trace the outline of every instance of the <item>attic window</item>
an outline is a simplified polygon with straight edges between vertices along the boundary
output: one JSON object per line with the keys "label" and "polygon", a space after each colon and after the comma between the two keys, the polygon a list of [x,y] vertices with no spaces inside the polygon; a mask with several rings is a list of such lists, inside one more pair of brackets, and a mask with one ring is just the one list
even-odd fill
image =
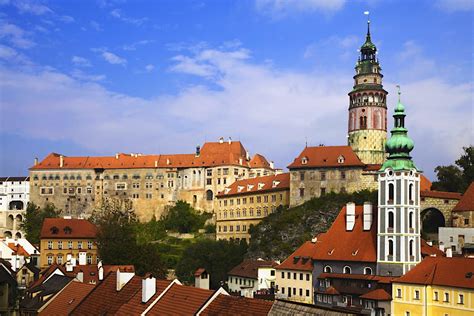
{"label": "attic window", "polygon": [[297,263],[299,261],[300,257],[299,256],[295,256],[293,259],[293,263]]}
{"label": "attic window", "polygon": [[307,157],[303,157],[301,160],[301,162],[304,166],[305,165],[308,163],[308,158]]}
{"label": "attic window", "polygon": [[331,249],[333,250],[328,251],[328,255],[332,255],[335,249]]}
{"label": "attic window", "polygon": [[280,181],[275,181],[277,180],[273,181],[272,185],[272,189],[273,188],[277,187],[280,183]]}
{"label": "attic window", "polygon": [[339,164],[343,164],[345,161],[345,160],[344,156],[340,155],[338,158],[338,160],[337,160]]}
{"label": "attic window", "polygon": [[67,225],[64,229],[64,233],[67,234],[71,234],[72,233],[72,229],[68,226]]}
{"label": "attic window", "polygon": [[244,188],[244,186],[238,186],[238,192],[241,192]]}
{"label": "attic window", "polygon": [[231,189],[229,188],[225,188],[225,194],[228,194],[229,193]]}
{"label": "attic window", "polygon": [[251,184],[247,185],[247,191],[249,191],[253,189],[254,185],[249,185]]}
{"label": "attic window", "polygon": [[259,190],[263,188],[265,184],[263,183],[258,183],[258,188]]}
{"label": "attic window", "polygon": [[56,226],[52,226],[50,230],[52,234],[58,234],[59,230]]}

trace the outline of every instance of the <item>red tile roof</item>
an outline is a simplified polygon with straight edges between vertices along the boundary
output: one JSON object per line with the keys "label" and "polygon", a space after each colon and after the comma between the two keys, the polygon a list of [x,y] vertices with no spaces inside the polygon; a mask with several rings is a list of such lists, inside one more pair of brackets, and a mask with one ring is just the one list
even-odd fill
{"label": "red tile roof", "polygon": [[389,283],[395,279],[395,277],[387,276],[372,275],[366,274],[354,274],[332,273],[321,273],[318,277],[318,279],[342,279],[357,280],[361,280],[376,281],[380,283],[384,283],[388,284]]}
{"label": "red tile roof", "polygon": [[29,256],[29,253],[19,244],[15,245],[14,243],[8,243],[8,247],[12,250],[13,250],[16,255],[23,256]]}
{"label": "red tile roof", "polygon": [[460,199],[462,195],[459,193],[454,192],[434,191],[420,191],[420,196],[423,197],[427,197],[445,199],[453,199],[458,200]]}
{"label": "red tile roof", "polygon": [[38,315],[54,315],[58,316],[63,315],[67,315],[81,302],[83,298],[87,295],[94,289],[95,285],[72,281],[61,291],[47,303],[46,307]]}
{"label": "red tile roof", "polygon": [[386,301],[391,301],[392,299],[391,295],[381,288],[380,288],[369,292],[360,296],[360,298],[365,299],[371,300]]}
{"label": "red tile roof", "polygon": [[420,181],[420,191],[430,191],[431,189],[432,184],[430,180],[423,174],[421,174]]}
{"label": "red tile roof", "polygon": [[259,299],[255,299],[237,296],[226,295],[220,294],[210,303],[200,315],[205,316],[218,316],[222,315],[227,316],[240,315],[267,316],[274,302]]}
{"label": "red tile roof", "polygon": [[[353,166],[365,167],[365,164],[361,162],[350,146],[321,146],[317,147],[306,147],[294,161],[288,167],[289,169],[306,168],[311,168],[316,167],[320,168],[329,167],[355,167]],[[338,163],[339,157],[343,158],[343,163]],[[307,158],[307,163],[303,165],[303,158]]]}
{"label": "red tile roof", "polygon": [[[206,167],[224,165],[241,165],[246,167],[250,166],[246,158],[246,151],[242,144],[238,141],[230,142],[208,142],[204,144],[198,157],[195,153],[189,154],[142,155],[140,154],[118,154],[114,156],[90,157],[92,156],[74,157],[63,156],[63,168],[60,167],[61,154],[53,153],[49,154],[46,158],[35,166],[31,167],[30,170],[54,169],[91,169],[95,168],[112,169],[157,168],[155,167],[171,168]],[[254,162],[259,166],[269,162],[263,156],[259,155]]]}
{"label": "red tile roof", "polygon": [[244,261],[229,271],[227,275],[237,276],[256,279],[258,278],[258,268],[274,268],[278,265],[275,261],[257,260],[244,260]]}
{"label": "red tile roof", "polygon": [[379,171],[381,169],[382,165],[380,164],[370,164],[366,165],[366,166],[364,170],[367,171]]}
{"label": "red tile roof", "polygon": [[327,288],[325,292],[324,292],[325,294],[334,295],[340,295],[339,291],[337,291],[334,287],[330,286],[331,287]]}
{"label": "red tile roof", "polygon": [[59,265],[55,263],[53,263],[53,264],[47,267],[40,271],[40,277],[32,283],[29,285],[29,289],[32,289],[40,285],[57,269],[58,269],[65,275],[66,275],[65,268],[61,265]]}
{"label": "red tile roof", "polygon": [[313,270],[312,258],[315,253],[316,245],[317,244],[310,241],[307,241],[301,246],[296,250],[286,259],[279,265],[275,269],[286,270],[311,271]]}
{"label": "red tile roof", "polygon": [[469,186],[465,193],[462,196],[460,200],[453,210],[454,212],[465,211],[474,211],[474,182],[472,182]]}
{"label": "red tile roof", "polygon": [[198,277],[207,270],[203,269],[205,268],[199,268],[195,271],[194,276],[196,277]]}
{"label": "red tile roof", "polygon": [[[251,178],[242,180],[238,180],[233,183],[224,190],[218,193],[217,197],[221,197],[252,194],[286,190],[289,190],[290,174],[288,173],[283,173],[281,174]],[[261,188],[259,190],[259,183]]]}
{"label": "red tile roof", "polygon": [[265,157],[259,154],[255,154],[250,161],[249,164],[251,168],[270,168],[270,164]]}
{"label": "red tile roof", "polygon": [[445,256],[445,253],[435,246],[431,246],[423,239],[421,239],[421,251],[422,257],[431,256]]}
{"label": "red tile roof", "polygon": [[474,258],[458,257],[426,257],[417,265],[403,276],[395,280],[394,283],[405,283],[414,284],[433,285],[464,288],[474,289]]}
{"label": "red tile roof", "polygon": [[211,298],[214,293],[214,291],[191,287],[177,284],[173,284],[169,289],[151,309],[147,313],[147,315],[193,315],[200,310],[207,301]]}
{"label": "red tile roof", "polygon": [[117,273],[111,272],[104,278],[104,280],[95,287],[73,311],[70,315],[114,315],[122,305],[126,303],[139,291],[141,291],[141,278],[135,275],[128,283],[124,285],[120,291],[116,290]]}
{"label": "red tile roof", "polygon": [[376,208],[373,206],[373,215],[371,229],[366,231],[363,230],[363,206],[355,206],[355,224],[353,230],[349,231],[346,230],[346,206],[344,206],[328,231],[323,235],[318,238],[318,244],[313,259],[318,260],[353,261],[364,262],[376,262],[376,255],[377,213]]}
{"label": "red tile roof", "polygon": [[142,303],[142,288],[138,291],[135,294],[129,301],[121,306],[114,315],[124,315],[122,316],[131,315],[139,315],[143,312],[155,301],[158,296],[162,294],[165,289],[170,285],[171,281],[167,280],[162,280],[156,279],[156,292],[146,303]]}
{"label": "red tile roof", "polygon": [[[87,238],[92,239],[96,238],[97,232],[97,227],[93,224],[87,220],[83,219],[75,219],[53,218],[44,219],[40,235],[40,239],[49,238]],[[67,226],[70,230],[70,233],[66,233],[68,232]]]}

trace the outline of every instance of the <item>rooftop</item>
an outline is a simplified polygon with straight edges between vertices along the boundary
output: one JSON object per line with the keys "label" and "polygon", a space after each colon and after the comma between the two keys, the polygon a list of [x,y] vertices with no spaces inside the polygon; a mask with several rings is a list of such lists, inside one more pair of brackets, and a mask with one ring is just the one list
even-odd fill
{"label": "rooftop", "polygon": [[290,175],[291,174],[287,173],[280,174],[260,177],[251,178],[242,180],[238,180],[233,183],[222,191],[218,193],[217,197],[222,197],[239,195],[243,195],[268,192],[285,190],[289,190]]}
{"label": "rooftop", "polygon": [[206,316],[229,315],[227,316],[242,315],[250,315],[257,316],[261,315],[263,316],[268,314],[274,302],[257,299],[254,299],[237,296],[226,295],[220,294],[210,303],[200,315]]}
{"label": "rooftop", "polygon": [[227,275],[237,276],[256,279],[258,278],[258,268],[274,268],[278,265],[275,261],[257,260],[244,260],[244,261],[229,271]]}
{"label": "rooftop", "polygon": [[46,306],[39,313],[39,315],[56,315],[58,316],[63,315],[67,315],[81,302],[83,298],[87,295],[94,289],[95,285],[72,281],[60,292],[48,302]]}
{"label": "rooftop", "polygon": [[294,161],[287,167],[290,169],[309,168],[342,167],[365,167],[365,164],[361,162],[350,146],[319,146],[317,147],[306,147]]}
{"label": "rooftop", "polygon": [[469,186],[466,191],[462,196],[460,200],[456,206],[454,207],[453,212],[472,211],[474,211],[474,182],[472,182]]}
{"label": "rooftop", "polygon": [[97,227],[93,224],[87,220],[83,219],[75,219],[53,218],[44,219],[40,235],[40,239],[49,238],[88,238],[92,239],[96,238],[97,232]]}
{"label": "rooftop", "polygon": [[279,265],[275,268],[282,270],[289,270],[308,271],[312,271],[313,267],[312,258],[315,253],[316,249],[316,243],[310,242],[312,241],[307,241],[301,246],[296,250],[286,259]]}

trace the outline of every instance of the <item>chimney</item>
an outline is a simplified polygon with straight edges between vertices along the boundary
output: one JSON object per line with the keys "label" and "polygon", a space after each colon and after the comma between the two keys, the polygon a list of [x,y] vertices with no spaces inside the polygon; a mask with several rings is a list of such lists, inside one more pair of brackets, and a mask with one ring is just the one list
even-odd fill
{"label": "chimney", "polygon": [[77,264],[82,265],[86,265],[86,252],[80,252],[79,255],[79,263]]}
{"label": "chimney", "polygon": [[350,202],[346,204],[346,230],[348,231],[352,231],[355,225],[355,204],[352,202]]}
{"label": "chimney", "polygon": [[451,258],[452,256],[452,248],[447,248],[446,251],[446,257]]}
{"label": "chimney", "polygon": [[275,169],[274,164],[274,163],[272,160],[270,163],[270,167],[271,169]]}
{"label": "chimney", "polygon": [[147,303],[150,298],[156,293],[156,280],[150,273],[149,277],[145,277],[142,281],[142,303]]}
{"label": "chimney", "polygon": [[154,162],[155,168],[159,167],[158,166],[158,162],[156,159]]}
{"label": "chimney", "polygon": [[249,151],[246,151],[246,159],[247,161],[250,160],[250,155]]}
{"label": "chimney", "polygon": [[34,166],[38,165],[38,159],[36,156],[34,159]]}
{"label": "chimney", "polygon": [[116,153],[115,158],[118,159],[119,159],[119,153]]}
{"label": "chimney", "polygon": [[445,250],[445,248],[444,244],[439,243],[441,244],[439,244],[439,249],[444,252]]}
{"label": "chimney", "polygon": [[84,275],[83,271],[79,271],[76,276],[76,277],[82,284],[84,281]]}
{"label": "chimney", "polygon": [[363,230],[366,231],[370,230],[373,220],[373,211],[372,204],[369,202],[365,202],[363,208]]}
{"label": "chimney", "polygon": [[231,137],[229,137],[228,142],[230,145],[232,142],[232,141]]}
{"label": "chimney", "polygon": [[167,158],[166,163],[168,165],[170,165],[170,160],[171,159]]}
{"label": "chimney", "polygon": [[433,242],[431,241],[427,241],[427,243],[429,246],[433,246]]}
{"label": "chimney", "polygon": [[198,157],[200,156],[200,149],[201,151],[200,145],[197,145],[196,147],[196,151],[195,156]]}
{"label": "chimney", "polygon": [[123,288],[123,286],[129,282],[132,278],[134,276],[134,272],[122,272],[121,273],[120,268],[117,269],[116,286],[116,290],[119,291]]}
{"label": "chimney", "polygon": [[64,165],[64,156],[62,155],[60,155],[59,159],[60,157],[60,167],[61,169]]}
{"label": "chimney", "polygon": [[242,165],[243,163],[243,159],[241,156],[239,159],[239,165]]}
{"label": "chimney", "polygon": [[98,271],[98,277],[99,281],[102,281],[104,278],[104,270],[102,265],[102,261],[99,261],[98,265],[97,263]]}
{"label": "chimney", "polygon": [[222,144],[223,144],[224,140],[224,138],[222,137],[219,138],[219,143]]}
{"label": "chimney", "polygon": [[66,271],[68,272],[72,272],[74,267],[74,266],[71,262],[67,262],[65,266],[66,267]]}

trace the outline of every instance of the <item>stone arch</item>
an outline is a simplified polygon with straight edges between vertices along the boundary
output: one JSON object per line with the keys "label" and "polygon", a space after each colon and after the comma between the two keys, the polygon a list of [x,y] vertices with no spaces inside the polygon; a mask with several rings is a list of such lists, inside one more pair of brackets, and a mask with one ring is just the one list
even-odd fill
{"label": "stone arch", "polygon": [[20,200],[14,200],[9,203],[9,210],[23,210],[24,208],[24,202]]}
{"label": "stone arch", "polygon": [[5,231],[4,233],[4,237],[7,238],[11,238],[12,236],[12,232],[10,231]]}
{"label": "stone arch", "polygon": [[423,210],[420,214],[421,229],[423,238],[427,240],[438,240],[438,233],[439,227],[446,227],[446,222],[445,217],[442,212],[438,208],[430,207]]}
{"label": "stone arch", "polygon": [[11,213],[7,218],[7,220],[6,227],[10,229],[13,229],[14,221],[14,217]]}
{"label": "stone arch", "polygon": [[22,236],[21,232],[17,232],[15,235],[15,238],[19,239],[23,237]]}
{"label": "stone arch", "polygon": [[206,200],[208,201],[212,201],[213,199],[213,194],[212,190],[207,190],[206,193]]}

